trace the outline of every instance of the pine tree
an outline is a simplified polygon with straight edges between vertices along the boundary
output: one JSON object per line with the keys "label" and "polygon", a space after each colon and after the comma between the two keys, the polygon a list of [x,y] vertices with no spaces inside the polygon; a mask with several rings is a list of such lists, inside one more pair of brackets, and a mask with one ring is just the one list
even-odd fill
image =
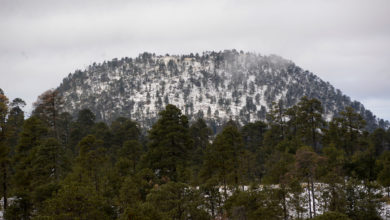
{"label": "pine tree", "polygon": [[92,135],[88,135],[81,140],[78,146],[79,150],[79,154],[77,158],[76,157],[76,162],[73,173],[74,179],[78,180],[81,182],[91,182],[95,189],[96,193],[100,194],[102,190],[102,179],[104,175],[104,170],[107,166],[106,161],[107,163],[106,151],[103,146],[103,141],[98,139]]}
{"label": "pine tree", "polygon": [[243,138],[244,147],[247,152],[247,157],[246,161],[248,166],[248,174],[252,180],[255,178],[261,179],[264,172],[265,157],[266,151],[264,147],[263,140],[264,135],[267,130],[267,126],[264,122],[258,121],[253,123],[249,123],[242,127],[240,132]]}
{"label": "pine tree", "polygon": [[378,176],[378,181],[382,186],[386,188],[387,193],[387,197],[390,198],[390,151],[385,151],[380,157],[380,158],[377,163],[382,168],[379,173]]}
{"label": "pine tree", "polygon": [[[266,171],[264,176],[262,180],[262,183],[267,185],[272,184],[279,184],[280,186],[278,193],[281,199],[280,204],[281,202],[283,213],[283,218],[286,219],[288,218],[288,203],[290,193],[296,193],[290,190],[289,191],[289,186],[293,183],[294,173],[295,175],[294,168],[295,157],[291,154],[286,151],[276,151],[271,154],[266,162],[265,167]],[[295,206],[299,206],[299,198],[294,198],[298,200],[298,204]],[[298,213],[301,210],[297,210]]]}
{"label": "pine tree", "polygon": [[42,184],[53,181],[59,181],[60,177],[64,175],[65,167],[67,163],[64,150],[62,146],[58,143],[57,139],[53,138],[47,138],[43,143],[43,144],[38,147],[34,161],[34,167],[33,167],[35,175],[40,177],[41,179],[38,184]]}
{"label": "pine tree", "polygon": [[18,98],[14,99],[9,105],[8,99],[0,88],[0,164],[1,176],[0,174],[1,191],[3,199],[3,210],[6,210],[8,206],[8,199],[9,187],[13,168],[12,163],[12,158],[15,152],[15,148],[18,142],[19,134],[23,125],[24,119],[24,113],[21,108],[26,104],[22,99]]}
{"label": "pine tree", "polygon": [[33,208],[32,199],[32,194],[38,185],[40,176],[35,176],[35,159],[39,148],[43,143],[48,134],[48,130],[45,124],[34,115],[25,121],[22,132],[21,131],[19,144],[16,149],[15,156],[13,160],[14,168],[13,185],[15,193],[18,199],[12,204],[13,210],[17,209],[20,213],[15,213],[23,218],[21,219],[29,219]]}
{"label": "pine tree", "polygon": [[7,119],[9,111],[8,108],[8,99],[4,94],[2,90],[0,88],[0,155],[1,177],[2,195],[4,199],[4,210],[6,210],[7,206],[7,197],[8,199],[7,192],[8,178],[9,162],[10,148],[8,145],[7,140],[9,137],[7,126]]}
{"label": "pine tree", "polygon": [[191,135],[193,142],[193,146],[191,152],[190,151],[191,157],[191,165],[194,171],[194,177],[195,175],[196,177],[200,170],[203,163],[203,161],[204,153],[208,145],[210,145],[210,141],[212,133],[211,129],[207,126],[206,122],[202,119],[200,117],[197,121],[190,126],[189,131]]}
{"label": "pine tree", "polygon": [[269,147],[273,147],[277,145],[279,141],[280,141],[286,138],[286,111],[283,106],[282,102],[277,103],[273,102],[275,103],[272,103],[272,108],[268,114],[267,115],[267,119],[269,126],[269,130],[265,133],[264,138],[264,144]]}
{"label": "pine tree", "polygon": [[71,219],[90,220],[111,219],[106,212],[106,207],[102,199],[96,192],[93,186],[85,184],[81,184],[77,182],[69,182],[62,185],[60,190],[51,198],[45,201],[44,209],[38,213],[37,219]]}
{"label": "pine tree", "polygon": [[149,150],[145,158],[147,162],[154,171],[157,172],[159,177],[167,177],[174,181],[187,177],[180,176],[186,167],[189,157],[188,153],[190,152],[192,145],[188,125],[188,120],[186,116],[182,115],[180,110],[176,107],[172,105],[167,105],[165,110],[159,113],[160,118],[153,126],[149,133],[149,142],[148,146]]}
{"label": "pine tree", "polygon": [[325,122],[322,117],[323,109],[320,101],[314,98],[309,100],[307,97],[302,97],[299,103],[297,104],[298,108],[298,118],[299,130],[300,136],[304,139],[303,143],[307,144],[313,148],[315,152],[319,152],[318,145],[321,129],[325,126]]}
{"label": "pine tree", "polygon": [[139,126],[136,122],[126,118],[120,117],[118,118],[112,122],[110,127],[112,136],[112,143],[110,147],[112,150],[110,151],[118,151],[123,146],[126,141],[141,141],[141,131]]}
{"label": "pine tree", "polygon": [[91,134],[91,129],[95,123],[95,116],[91,110],[87,109],[81,109],[83,110],[79,111],[78,116],[75,122],[71,123],[70,129],[69,146],[69,147],[75,156],[79,152],[75,148],[75,147],[82,139],[83,138],[89,134]]}
{"label": "pine tree", "polygon": [[345,153],[342,149],[338,149],[333,145],[325,147],[322,151],[324,157],[324,161],[318,165],[319,181],[325,183],[321,192],[320,200],[324,205],[324,210],[336,212],[345,213],[345,206],[346,204],[344,186],[344,178],[346,175],[344,168],[345,162]]}
{"label": "pine tree", "polygon": [[52,133],[55,138],[59,139],[58,129],[57,126],[59,114],[63,101],[61,97],[59,95],[58,91],[52,89],[45,92],[38,97],[37,101],[33,104],[34,106],[33,115],[38,117],[50,127]]}
{"label": "pine tree", "polygon": [[201,175],[202,175],[204,179],[216,178],[219,184],[223,185],[224,189],[225,199],[227,195],[227,185],[233,185],[237,189],[243,178],[246,173],[243,169],[243,162],[242,158],[244,151],[242,137],[234,123],[228,123],[220,134],[218,134],[213,143],[206,151],[204,164]]}
{"label": "pine tree", "polygon": [[205,219],[210,219],[208,213],[202,208],[204,203],[204,199],[197,189],[189,187],[189,185],[183,183],[177,182],[170,182],[157,188],[153,189],[147,197],[146,201],[150,204],[155,207],[168,219]]}
{"label": "pine tree", "polygon": [[352,107],[346,107],[344,111],[340,112],[340,117],[336,117],[329,123],[329,127],[325,133],[324,142],[328,145],[333,144],[338,147],[342,148],[346,152],[347,156],[351,157],[355,151],[361,148],[361,140],[363,136],[363,130],[365,127],[366,123],[360,114],[356,113]]}
{"label": "pine tree", "polygon": [[316,177],[316,173],[318,164],[320,159],[322,159],[314,152],[313,152],[311,148],[303,147],[296,152],[295,166],[297,171],[297,175],[304,181],[306,181],[307,185],[307,190],[309,199],[308,204],[309,202],[309,215],[311,219],[312,217],[312,211],[314,218],[316,215],[316,200],[314,188],[314,181]]}
{"label": "pine tree", "polygon": [[135,174],[136,172],[137,165],[138,165],[141,158],[142,152],[143,154],[142,146],[138,141],[134,140],[129,140],[131,141],[126,141],[123,143],[123,147],[119,149],[119,155],[118,159],[116,163],[116,167],[117,167],[121,176],[125,176],[131,174]]}

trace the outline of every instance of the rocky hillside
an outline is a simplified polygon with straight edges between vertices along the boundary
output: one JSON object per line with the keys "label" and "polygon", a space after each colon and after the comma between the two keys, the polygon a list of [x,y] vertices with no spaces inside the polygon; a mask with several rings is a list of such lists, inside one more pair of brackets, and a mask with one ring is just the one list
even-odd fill
{"label": "rocky hillside", "polygon": [[198,117],[204,117],[214,129],[231,118],[244,123],[265,119],[267,111],[271,108],[273,102],[281,101],[288,107],[294,105],[303,96],[319,99],[323,105],[326,118],[330,119],[346,106],[351,106],[363,115],[366,120],[370,130],[378,126],[384,127],[388,126],[388,122],[378,119],[359,102],[353,101],[339,90],[310,72],[304,70],[290,61],[274,55],[266,56],[250,53],[239,52],[235,50],[228,50],[221,52],[205,52],[201,55],[197,54],[183,55],[171,55],[159,56],[149,53],[144,53],[135,58],[123,58],[89,66],[86,70],[74,72],[64,79],[58,90],[64,99],[64,106],[65,110],[75,115],[80,109],[89,108],[96,114],[97,119],[109,122],[119,116],[130,117],[145,126],[150,126],[156,119],[158,112],[164,108],[167,103],[176,105],[191,119]]}

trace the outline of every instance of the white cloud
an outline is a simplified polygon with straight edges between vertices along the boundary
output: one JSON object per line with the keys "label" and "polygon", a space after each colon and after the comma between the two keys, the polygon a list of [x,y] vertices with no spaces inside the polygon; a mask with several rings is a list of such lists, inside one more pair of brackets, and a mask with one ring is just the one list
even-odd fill
{"label": "white cloud", "polygon": [[362,101],[380,117],[390,119],[390,108],[387,104],[390,99],[390,89],[387,85],[390,80],[390,16],[388,12],[390,8],[390,2],[386,0],[361,1],[351,0],[308,0],[286,1],[279,0],[249,1],[218,0],[214,1],[201,0],[197,1],[70,1],[38,1],[0,0],[0,64],[0,86],[12,97],[21,97],[30,103],[41,93],[47,89],[58,86],[64,76],[76,69],[84,68],[93,62],[99,62],[116,57],[135,56],[145,50],[159,54],[172,53],[179,54],[209,50],[237,49],[265,54],[277,54],[290,59],[303,68],[312,71],[324,80],[329,81],[354,99]]}

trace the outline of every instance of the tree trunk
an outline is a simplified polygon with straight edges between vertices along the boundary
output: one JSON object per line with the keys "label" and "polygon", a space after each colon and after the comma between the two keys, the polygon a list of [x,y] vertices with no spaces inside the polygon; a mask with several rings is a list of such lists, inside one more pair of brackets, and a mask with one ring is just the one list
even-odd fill
{"label": "tree trunk", "polygon": [[317,145],[316,136],[315,130],[315,126],[313,124],[312,131],[312,136],[313,148],[316,153],[318,153]]}
{"label": "tree trunk", "polygon": [[311,197],[310,193],[311,195],[310,190],[310,182],[308,179],[307,186],[307,190],[309,198],[308,205],[309,203],[309,218],[312,218],[311,202]]}
{"label": "tree trunk", "polygon": [[312,178],[311,181],[311,190],[313,205],[313,212],[315,218],[316,215],[316,206],[315,199],[314,188],[314,184]]}
{"label": "tree trunk", "polygon": [[3,207],[4,212],[7,208],[7,171],[6,167],[5,162],[2,163],[3,175],[3,201],[4,199]]}
{"label": "tree trunk", "polygon": [[227,197],[227,185],[225,177],[223,180],[224,188],[224,203],[226,201]]}
{"label": "tree trunk", "polygon": [[283,208],[284,220],[287,220],[288,219],[287,212],[286,196],[285,188],[283,187],[282,191],[283,189],[282,195],[283,193]]}
{"label": "tree trunk", "polygon": [[210,190],[210,198],[209,196],[210,200],[210,202],[211,208],[210,206],[211,210],[212,217],[214,220],[215,216],[215,213],[214,208],[215,210],[214,205],[214,199],[212,195],[212,193]]}

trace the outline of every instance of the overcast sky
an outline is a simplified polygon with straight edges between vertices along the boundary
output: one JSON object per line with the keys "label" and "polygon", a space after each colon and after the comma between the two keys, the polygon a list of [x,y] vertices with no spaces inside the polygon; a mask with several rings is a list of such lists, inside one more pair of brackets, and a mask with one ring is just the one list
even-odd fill
{"label": "overcast sky", "polygon": [[0,0],[0,86],[11,99],[19,97],[25,100],[29,105],[25,110],[30,110],[38,95],[48,89],[57,87],[65,76],[77,69],[83,69],[94,62],[100,62],[114,58],[133,57],[145,51],[161,54],[183,54],[214,50],[235,49],[259,53],[263,55],[276,54],[293,61],[299,66],[314,73],[324,80],[328,81],[353,99],[361,102],[379,117],[390,120],[390,1],[386,0],[284,0],[254,1],[202,0],[186,1],[182,0],[162,1],[143,0],[135,1],[85,1],[79,0],[51,1],[39,1]]}

